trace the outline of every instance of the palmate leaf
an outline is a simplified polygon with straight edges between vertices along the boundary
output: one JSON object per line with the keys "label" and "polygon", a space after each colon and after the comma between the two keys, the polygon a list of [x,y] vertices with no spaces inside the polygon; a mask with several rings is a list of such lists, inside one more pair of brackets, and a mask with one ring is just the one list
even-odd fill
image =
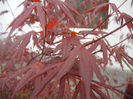
{"label": "palmate leaf", "polygon": [[18,90],[20,90],[23,86],[24,88],[24,86],[29,78],[33,76],[31,75],[38,73],[41,69],[43,65],[44,64],[39,63],[41,62],[37,62],[34,64],[32,64],[30,70],[26,72],[27,73],[23,75],[25,76],[20,80],[18,84],[17,84],[12,96],[12,99],[14,98],[14,96]]}
{"label": "palmate leaf", "polygon": [[109,57],[108,59],[108,55],[107,51],[108,53],[108,48],[106,44],[103,40],[100,40],[98,41],[91,45],[92,46],[88,49],[88,53],[89,51],[91,53],[95,51],[98,46],[101,46],[101,50],[103,54],[103,61],[104,67],[103,68],[105,71],[106,67],[106,66],[108,63]]}
{"label": "palmate leaf", "polygon": [[36,86],[36,88],[33,92],[32,97],[31,95],[31,99],[33,99],[38,95],[39,95],[41,91],[45,88],[48,83],[51,82],[51,81],[55,76],[59,70],[60,66],[50,71],[45,78],[42,78],[44,79],[40,82],[40,86],[39,84],[37,88]]}
{"label": "palmate leaf", "polygon": [[114,48],[113,51],[115,52],[117,61],[118,61],[122,69],[124,68],[122,62],[122,55],[121,55],[119,50]]}
{"label": "palmate leaf", "polygon": [[12,23],[11,21],[11,23],[8,27],[7,29],[11,27],[10,34],[9,32],[9,37],[10,37],[14,30],[20,27],[21,25],[21,28],[24,24],[25,20],[27,20],[30,16],[31,15],[34,8],[36,7],[37,9],[39,19],[43,30],[44,35],[45,33],[45,23],[46,25],[45,18],[45,12],[41,5],[38,3],[34,3],[36,4],[30,5],[30,7],[26,9],[16,18],[15,17],[15,21],[14,19]]}
{"label": "palmate leaf", "polygon": [[92,65],[93,69],[93,70],[97,77],[101,83],[105,83],[105,81],[102,74],[100,70],[100,64],[99,64],[97,59],[92,55],[91,54],[90,60],[93,62],[91,63],[93,66]]}
{"label": "palmate leaf", "polygon": [[[12,61],[17,62],[17,61],[21,61],[22,58],[26,52],[26,48],[29,43],[30,43],[30,39],[32,35],[33,32],[34,34],[34,31],[30,31],[32,32],[28,32],[27,34],[22,35],[18,37],[20,39],[17,39],[15,43],[12,47],[12,50],[14,54],[12,56],[13,60],[12,58]],[[9,51],[11,51],[10,49]],[[12,63],[12,65],[13,65],[13,64]]]}
{"label": "palmate leaf", "polygon": [[[107,85],[103,83],[96,81],[92,80],[92,82],[93,82],[98,86],[103,87],[103,88],[111,90],[113,92],[122,99],[123,99],[122,96],[122,92],[115,88],[119,87],[120,86],[115,86]],[[109,98],[107,99],[111,98],[107,96]]]}
{"label": "palmate leaf", "polygon": [[84,84],[85,92],[85,97],[87,97],[83,99],[90,99],[90,89],[91,91],[90,87],[91,81],[93,77],[93,67],[91,63],[89,62],[93,60],[88,60],[91,58],[88,58],[92,56],[87,52],[87,49],[86,51],[83,47],[80,51],[79,58],[80,56],[80,69],[79,67],[80,71],[80,74]]}
{"label": "palmate leaf", "polygon": [[79,51],[80,47],[78,47],[74,49],[70,52],[70,56],[69,56],[61,67],[60,70],[55,77],[55,80],[59,80],[62,76],[69,72],[73,65],[77,56],[78,56]]}
{"label": "palmate leaf", "polygon": [[[60,55],[61,53],[64,60],[65,59],[69,56],[70,56],[70,54],[71,52],[75,45],[76,46],[80,44],[80,42],[78,38],[70,37],[69,37],[68,38],[64,38],[62,41],[61,39],[61,43],[57,45],[55,49],[54,48],[54,53],[57,53],[55,52],[60,51]],[[71,36],[71,34],[69,35]],[[68,32],[68,34],[69,34],[69,33]]]}
{"label": "palmate leaf", "polygon": [[6,82],[9,82],[11,80],[16,79],[16,77],[21,75],[28,71],[31,67],[32,66],[29,66],[25,67],[23,69],[19,70],[9,77]]}
{"label": "palmate leaf", "polygon": [[[4,46],[8,48],[7,51],[9,54],[12,50],[12,54],[13,52],[14,54],[17,49],[25,50],[26,47],[30,41],[30,39],[32,35],[34,32],[35,31],[31,31],[27,33],[22,35],[16,36],[15,37],[13,41],[12,41],[10,37],[7,41],[9,42],[6,42],[6,46]],[[9,46],[10,44],[10,48]],[[23,49],[23,48],[24,48],[25,49]]]}
{"label": "palmate leaf", "polygon": [[17,91],[20,90],[20,87],[21,89],[23,85],[26,80],[32,76],[33,72],[34,71],[29,70],[31,71],[28,71],[25,75],[21,80],[20,82],[19,80],[19,82],[15,88],[14,93],[13,91],[12,98],[10,99],[14,99],[14,97]]}
{"label": "palmate leaf", "polygon": [[10,37],[14,30],[18,28],[19,26],[23,25],[24,21],[29,17],[32,11],[35,6],[35,5],[36,4],[32,5],[21,13],[17,18],[16,17],[14,21],[13,19],[13,22],[7,27],[10,28],[11,26],[10,34],[9,32],[9,37]]}
{"label": "palmate leaf", "polygon": [[99,89],[95,87],[95,88],[92,87],[93,90],[99,95],[101,99],[109,99],[111,98],[107,97],[105,93],[104,93]]}
{"label": "palmate leaf", "polygon": [[69,17],[71,21],[76,25],[77,25],[75,20],[71,12],[68,11],[65,7],[65,6],[62,1],[58,0],[52,0],[55,6],[59,5],[59,6],[63,11],[66,15],[67,17],[68,15],[68,19]]}
{"label": "palmate leaf", "polygon": [[110,3],[111,9],[112,7],[113,12],[115,12],[118,17],[120,13],[120,12],[117,7],[114,3]]}
{"label": "palmate leaf", "polygon": [[[132,68],[130,67],[130,65],[133,66],[133,58],[129,56],[129,55],[124,51],[123,46],[120,46],[119,48],[116,49],[116,48],[114,48],[114,51],[116,55],[117,60],[121,66],[123,70],[123,64],[122,64],[122,61],[127,64],[127,65],[132,70]],[[126,61],[128,61],[126,62]],[[127,63],[128,62],[128,63]],[[129,65],[129,66],[128,65]]]}
{"label": "palmate leaf", "polygon": [[[37,63],[29,65],[31,66],[24,67],[26,68],[22,70],[15,74],[11,77],[9,78],[7,82],[13,79],[14,78],[15,78],[20,75],[23,74],[25,75],[19,82],[16,86],[15,91],[14,89],[14,94],[22,88],[31,81],[33,80],[33,83],[35,79],[36,79],[45,73],[53,69],[59,65],[63,64],[61,63],[49,65],[45,67],[46,66],[42,64],[37,62]],[[26,74],[23,73],[27,72],[26,73]],[[44,67],[46,68],[41,68]]]}
{"label": "palmate leaf", "polygon": [[71,6],[69,5],[72,5],[66,2],[62,3],[69,9],[75,13],[76,15],[80,17],[80,21],[81,20],[85,23],[83,18],[82,15]]}
{"label": "palmate leaf", "polygon": [[[123,22],[124,24],[124,21],[127,22],[133,18],[129,15],[125,13],[121,13],[119,19],[118,17],[118,21],[120,21],[122,26]],[[127,24],[127,27],[132,34],[133,27],[133,23],[131,22]]]}

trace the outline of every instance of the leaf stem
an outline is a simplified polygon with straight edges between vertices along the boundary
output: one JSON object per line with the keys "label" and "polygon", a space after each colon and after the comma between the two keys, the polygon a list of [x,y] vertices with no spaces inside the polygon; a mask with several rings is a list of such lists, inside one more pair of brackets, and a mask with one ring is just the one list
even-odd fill
{"label": "leaf stem", "polygon": [[123,24],[119,27],[107,34],[97,39],[90,42],[85,43],[81,46],[86,46],[90,44],[94,43],[110,35],[114,33],[128,24],[133,21],[133,18],[131,19],[127,22],[124,24]]}

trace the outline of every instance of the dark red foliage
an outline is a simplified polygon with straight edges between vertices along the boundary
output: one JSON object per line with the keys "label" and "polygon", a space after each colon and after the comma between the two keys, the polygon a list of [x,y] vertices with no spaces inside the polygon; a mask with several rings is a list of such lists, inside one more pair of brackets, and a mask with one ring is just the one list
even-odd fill
{"label": "dark red foliage", "polygon": [[[109,90],[115,93],[120,99],[124,93],[117,89],[119,86],[108,85],[106,81],[104,73],[109,63],[112,62],[111,57],[113,57],[120,65],[123,70],[123,59],[129,64],[127,65],[133,66],[133,59],[125,50],[125,45],[118,46],[124,42],[122,41],[118,42],[118,44],[112,46],[107,42],[106,37],[114,33],[125,26],[127,26],[130,32],[128,36],[124,41],[132,38],[133,23],[132,25],[133,18],[125,13],[121,13],[114,3],[107,3],[99,4],[98,1],[89,0],[85,0],[79,4],[86,10],[82,13],[76,8],[71,0],[65,0],[64,2],[60,0],[25,0],[22,4],[18,5],[24,5],[24,9],[22,13],[11,22],[7,29],[9,32],[7,39],[4,41],[0,41],[0,92],[1,94],[0,98],[5,99],[17,99],[21,98],[26,99],[87,99],[111,99],[111,95],[109,94]],[[90,15],[92,15],[93,20],[99,16],[105,10],[107,15],[105,19],[100,18],[96,24],[95,22],[93,29],[84,31],[75,32],[70,29],[71,26],[78,27],[82,25],[88,28],[89,27],[86,23],[85,17],[90,20]],[[114,15],[114,13],[117,17],[117,23],[121,22],[121,26],[110,32],[111,33],[104,32],[103,27],[107,22],[110,17]],[[40,31],[33,30],[25,33],[23,28],[26,24],[33,29],[32,25],[35,25],[36,22],[38,22],[40,26]],[[38,48],[38,51],[34,51],[27,45],[31,44],[33,48]],[[91,4],[92,8],[88,9],[87,6],[88,2]],[[108,14],[109,7],[111,8],[112,12]],[[4,11],[0,12],[0,16],[1,15],[8,11]],[[6,0],[0,0],[2,3],[6,2]],[[92,40],[89,37],[93,36]],[[96,76],[97,80],[93,78]],[[85,39],[85,42],[81,41]],[[33,43],[32,45],[31,40]],[[77,16],[77,18],[74,17]]]}

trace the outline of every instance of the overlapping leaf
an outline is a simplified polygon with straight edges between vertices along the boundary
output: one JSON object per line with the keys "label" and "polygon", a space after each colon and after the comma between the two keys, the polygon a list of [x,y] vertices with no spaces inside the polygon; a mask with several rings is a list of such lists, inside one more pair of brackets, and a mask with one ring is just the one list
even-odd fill
{"label": "overlapping leaf", "polygon": [[66,60],[60,69],[60,70],[55,77],[56,80],[60,79],[62,76],[69,72],[73,65],[77,56],[78,56],[79,50],[81,48],[78,47],[74,49],[70,52],[70,55]]}
{"label": "overlapping leaf", "polygon": [[[121,22],[122,25],[124,22],[124,21],[127,22],[133,18],[129,15],[125,13],[121,13],[119,19],[117,20]],[[133,28],[133,23],[131,22],[127,24],[127,26],[130,32],[132,32]]]}
{"label": "overlapping leaf", "polygon": [[63,59],[67,58],[70,54],[70,53],[74,47],[75,46],[79,45],[80,43],[79,39],[77,38],[73,38],[69,37],[71,38],[63,38],[65,39],[61,40],[62,42],[56,46],[55,50],[54,51],[55,54],[57,51],[61,51],[60,52],[62,55]]}
{"label": "overlapping leaf", "polygon": [[32,11],[35,6],[35,5],[36,4],[32,5],[21,13],[9,26],[8,28],[12,27],[11,28],[10,33],[9,32],[9,37],[10,37],[14,30],[18,28],[19,28],[19,26],[23,25],[24,21],[29,17],[32,12]]}
{"label": "overlapping leaf", "polygon": [[[62,1],[56,0],[57,1],[53,0],[52,0],[54,3],[55,4],[57,5],[55,6],[59,5],[60,7],[64,12],[70,19],[76,26],[76,22],[72,14],[72,13],[69,12],[66,8]],[[74,9],[73,8],[73,10],[74,10]]]}
{"label": "overlapping leaf", "polygon": [[103,59],[104,63],[103,61],[104,65],[104,71],[106,68],[107,63],[108,65],[108,55],[107,51],[108,49],[106,43],[102,41],[102,45],[101,45],[103,53]]}
{"label": "overlapping leaf", "polygon": [[90,99],[90,89],[91,91],[90,87],[91,81],[93,77],[93,64],[89,61],[93,61],[88,59],[91,59],[88,57],[92,57],[91,56],[87,51],[87,49],[86,51],[83,47],[80,51],[79,57],[80,55],[80,69],[79,67],[80,71],[80,74],[83,80],[84,85],[85,89],[85,96],[86,98],[84,99]]}
{"label": "overlapping leaf", "polygon": [[36,5],[37,9],[38,15],[40,22],[41,25],[43,30],[44,36],[45,34],[45,30],[46,26],[45,28],[46,24],[45,11],[42,6],[38,3],[37,2],[37,7]]}
{"label": "overlapping leaf", "polygon": [[9,37],[10,37],[14,30],[20,27],[21,25],[21,28],[24,24],[25,20],[27,20],[30,16],[32,12],[35,7],[37,8],[38,15],[40,22],[40,23],[42,27],[44,35],[45,33],[45,12],[41,5],[38,3],[36,3],[32,5],[28,8],[23,11],[14,21],[10,24],[8,28],[12,27],[11,28],[10,33],[9,32]]}
{"label": "overlapping leaf", "polygon": [[122,46],[117,49],[115,48],[114,47],[113,51],[116,55],[116,58],[120,65],[123,71],[123,67],[124,67],[122,63],[123,59],[124,58],[132,67],[133,65],[133,60],[132,62],[133,58],[131,57],[124,51]]}
{"label": "overlapping leaf", "polygon": [[65,76],[61,78],[60,82],[59,91],[59,96],[58,94],[59,98],[59,99],[63,99],[64,94],[65,90]]}
{"label": "overlapping leaf", "polygon": [[98,46],[101,46],[101,50],[103,53],[103,58],[104,68],[103,68],[105,71],[106,67],[107,63],[108,65],[108,59],[109,61],[108,56],[108,48],[106,44],[103,40],[100,40],[98,41],[91,45],[91,46],[88,50],[90,53],[95,51]]}
{"label": "overlapping leaf", "polygon": [[41,91],[45,88],[48,83],[51,82],[51,81],[55,76],[58,71],[59,71],[59,67],[57,68],[56,68],[50,71],[45,78],[42,78],[44,79],[40,82],[40,86],[39,84],[37,88],[36,86],[36,88],[33,92],[32,97],[31,95],[31,99],[33,99],[38,95],[39,95]]}
{"label": "overlapping leaf", "polygon": [[42,64],[38,62],[37,62],[31,66],[30,70],[26,72],[27,73],[23,75],[25,76],[20,80],[15,89],[12,96],[12,99],[14,98],[14,96],[18,90],[20,90],[23,86],[24,88],[24,84],[25,85],[27,80],[31,77],[33,76],[31,75],[38,73],[41,69],[43,65],[44,64]]}
{"label": "overlapping leaf", "polygon": [[93,12],[93,15],[95,15],[95,13],[101,9],[102,9],[103,12],[104,9],[108,9],[109,5],[109,3],[104,3],[102,4],[101,4],[88,10],[84,12],[83,13],[83,14]]}

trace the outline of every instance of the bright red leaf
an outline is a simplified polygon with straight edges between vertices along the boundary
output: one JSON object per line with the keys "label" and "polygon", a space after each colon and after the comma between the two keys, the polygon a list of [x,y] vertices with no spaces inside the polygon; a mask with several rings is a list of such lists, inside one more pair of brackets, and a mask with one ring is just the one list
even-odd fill
{"label": "bright red leaf", "polygon": [[52,19],[52,20],[48,22],[47,27],[47,31],[52,30],[58,23],[57,18],[56,18]]}
{"label": "bright red leaf", "polygon": [[75,32],[70,32],[71,37],[73,37],[78,36],[76,35],[80,33]]}

